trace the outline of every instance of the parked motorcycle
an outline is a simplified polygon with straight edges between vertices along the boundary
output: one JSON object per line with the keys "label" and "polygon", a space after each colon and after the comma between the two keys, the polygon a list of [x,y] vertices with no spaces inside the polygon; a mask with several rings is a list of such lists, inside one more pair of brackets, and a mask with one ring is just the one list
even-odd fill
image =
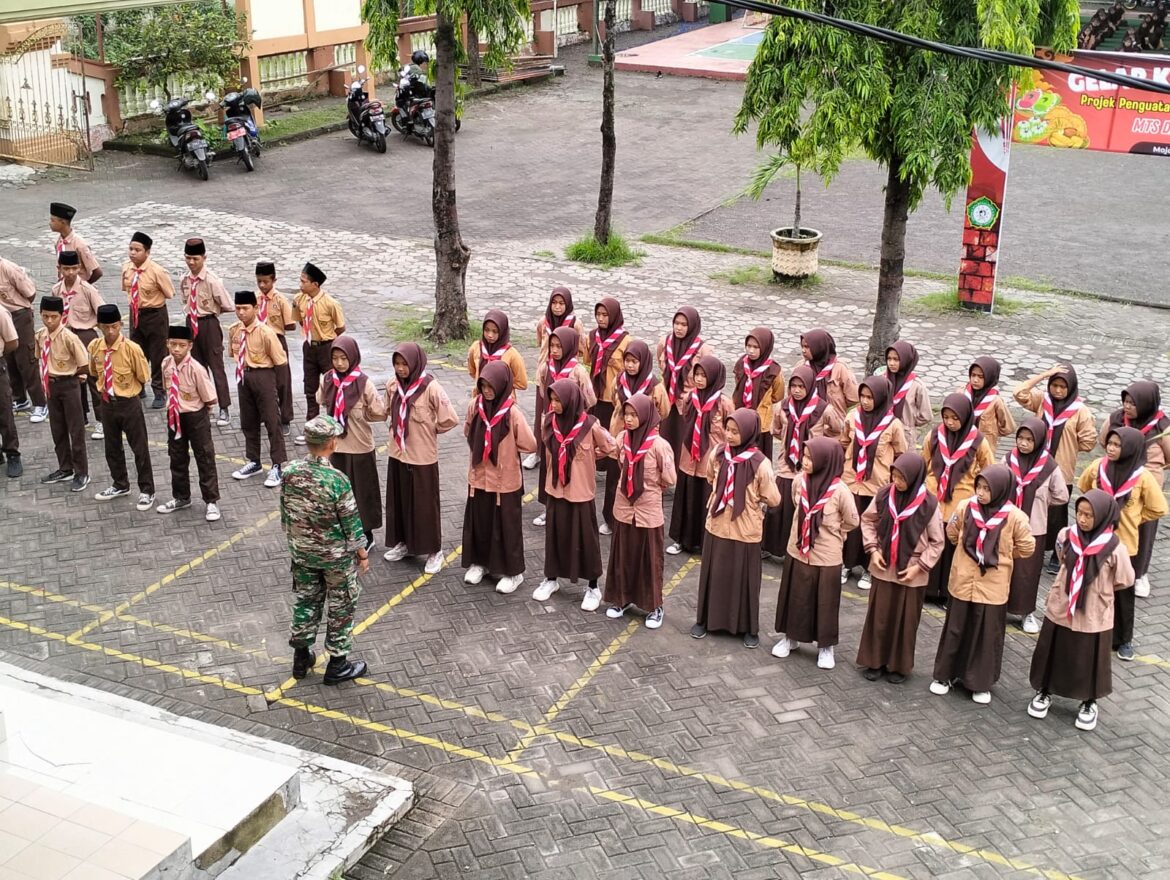
{"label": "parked motorcycle", "polygon": [[[387,149],[385,118],[382,102],[378,101],[371,101],[364,87],[368,79],[363,77],[350,84],[347,100],[347,121],[350,132],[360,141],[372,142],[378,153],[385,153]],[[360,78],[366,71],[364,65],[359,65],[356,71]]]}
{"label": "parked motorcycle", "polygon": [[190,102],[189,98],[173,98],[163,107],[157,99],[151,101],[149,106],[153,111],[163,113],[168,137],[172,146],[176,149],[179,168],[194,168],[201,180],[206,181],[209,176],[209,166],[215,155],[209,146],[200,129],[194,122],[191,114],[187,107]]}
{"label": "parked motorcycle", "polygon": [[[404,66],[400,71],[396,92],[395,105],[391,112],[391,123],[395,130],[406,136],[417,136],[432,148],[435,140],[435,88],[409,66]],[[426,54],[419,49],[412,58],[416,69],[430,62]],[[461,119],[456,115],[456,132],[461,128]]]}
{"label": "parked motorcycle", "polygon": [[252,112],[252,107],[260,108],[262,104],[261,94],[254,88],[247,87],[242,90],[227,93],[221,101],[212,91],[208,91],[205,96],[209,102],[219,103],[224,108],[224,135],[237,156],[237,162],[242,162],[248,172],[254,171],[255,161],[260,156],[262,145]]}

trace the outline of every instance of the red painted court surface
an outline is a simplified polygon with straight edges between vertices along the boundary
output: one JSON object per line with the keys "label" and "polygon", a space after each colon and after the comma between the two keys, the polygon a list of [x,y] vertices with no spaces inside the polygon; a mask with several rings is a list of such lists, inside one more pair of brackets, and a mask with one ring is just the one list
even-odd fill
{"label": "red painted court surface", "polygon": [[763,29],[744,26],[742,18],[734,21],[701,27],[672,37],[619,52],[616,57],[615,69],[627,71],[661,73],[665,75],[690,76],[735,80],[745,80],[748,67],[763,36]]}

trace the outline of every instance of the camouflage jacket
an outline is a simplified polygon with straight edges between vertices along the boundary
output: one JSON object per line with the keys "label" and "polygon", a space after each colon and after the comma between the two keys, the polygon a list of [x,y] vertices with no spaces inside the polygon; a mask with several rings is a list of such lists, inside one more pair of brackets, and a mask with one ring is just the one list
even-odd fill
{"label": "camouflage jacket", "polygon": [[351,563],[357,550],[365,546],[365,540],[349,478],[336,469],[324,458],[308,458],[291,462],[283,470],[280,505],[282,525],[286,534],[293,564],[311,568]]}

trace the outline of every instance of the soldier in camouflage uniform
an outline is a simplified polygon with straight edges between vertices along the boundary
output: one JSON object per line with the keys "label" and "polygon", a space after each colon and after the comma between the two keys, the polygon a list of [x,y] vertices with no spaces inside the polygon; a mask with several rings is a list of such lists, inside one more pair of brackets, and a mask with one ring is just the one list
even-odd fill
{"label": "soldier in camouflage uniform", "polygon": [[346,659],[352,645],[354,613],[360,589],[356,574],[368,571],[366,541],[349,479],[330,464],[329,457],[343,428],[334,418],[320,415],[303,426],[309,455],[288,465],[283,471],[280,506],[282,524],[288,540],[295,600],[289,644],[294,648],[293,678],[302,679],[316,662],[311,647],[316,639],[323,611],[328,604],[325,647],[330,657],[323,679],[325,684],[335,684],[364,675],[367,663]]}

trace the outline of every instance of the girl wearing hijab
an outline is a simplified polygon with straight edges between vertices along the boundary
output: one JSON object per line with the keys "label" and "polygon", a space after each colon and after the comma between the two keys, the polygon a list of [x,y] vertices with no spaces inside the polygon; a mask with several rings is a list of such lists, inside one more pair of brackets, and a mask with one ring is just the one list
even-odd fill
{"label": "girl wearing hijab", "polygon": [[817,664],[822,670],[835,667],[834,648],[838,641],[841,586],[838,578],[846,533],[857,528],[859,519],[853,496],[842,480],[845,453],[837,439],[819,437],[808,440],[803,453],[801,474],[793,484],[792,493],[797,509],[778,595],[775,629],[780,636],[772,651],[773,657],[784,658],[802,642],[816,641],[819,649]]}
{"label": "girl wearing hijab", "polygon": [[709,459],[707,473],[712,489],[701,560],[696,619],[690,636],[701,640],[709,630],[724,631],[743,638],[744,647],[755,648],[759,645],[759,596],[762,576],[760,546],[765,507],[775,507],[780,500],[771,465],[759,449],[759,413],[743,406],[726,417],[723,425],[725,441]]}
{"label": "girl wearing hijab", "polygon": [[350,479],[367,543],[367,550],[374,546],[373,531],[382,527],[383,518],[380,482],[377,466],[372,422],[385,422],[387,415],[385,404],[375,385],[360,368],[361,354],[356,340],[346,334],[335,338],[331,345],[332,370],[323,376],[317,394],[317,403],[342,425],[343,431],[330,458],[331,464]]}
{"label": "girl wearing hijab", "polygon": [[483,365],[500,360],[509,367],[513,377],[513,387],[516,392],[527,389],[528,385],[526,368],[522,355],[510,344],[510,330],[508,316],[502,311],[493,309],[486,313],[482,326],[481,339],[473,343],[468,350],[467,370],[473,382],[477,381]]}
{"label": "girl wearing hijab", "polygon": [[614,509],[615,524],[606,577],[604,601],[608,603],[607,618],[621,619],[627,610],[638,608],[647,613],[646,626],[650,629],[660,628],[663,618],[664,519],[662,499],[663,491],[676,483],[676,472],[669,444],[659,434],[660,415],[653,401],[644,394],[636,394],[623,404],[624,429],[618,435],[614,455],[618,460],[620,485]]}
{"label": "girl wearing hijab", "polygon": [[858,403],[858,386],[853,371],[837,357],[835,340],[827,330],[817,328],[801,335],[802,356],[816,375],[816,386],[821,397],[827,400],[842,416]]}
{"label": "girl wearing hijab", "polygon": [[756,327],[745,337],[745,354],[737,360],[733,370],[735,384],[731,400],[735,407],[755,410],[759,418],[759,449],[770,464],[773,459],[773,441],[768,429],[772,425],[774,404],[780,400],[784,393],[784,382],[782,368],[772,360],[774,336],[771,330],[763,327]]}
{"label": "girl wearing hijab", "polygon": [[399,345],[392,358],[396,376],[386,384],[384,399],[388,413],[390,434],[386,497],[386,545],[390,548],[383,557],[394,563],[410,556],[426,555],[425,571],[431,575],[442,568],[440,490],[438,466],[438,436],[458,425],[458,417],[446,393],[436,379],[426,371],[427,356],[418,344],[407,342]]}
{"label": "girl wearing hijab", "polygon": [[677,463],[684,441],[690,438],[683,435],[684,412],[687,400],[693,389],[693,370],[701,358],[713,354],[713,349],[701,338],[701,318],[697,309],[685,305],[677,311],[673,318],[671,332],[662,337],[657,346],[656,357],[662,380],[671,408],[660,424],[660,432],[670,445]]}
{"label": "girl wearing hijab", "polygon": [[[1141,524],[1159,519],[1168,513],[1167,503],[1161,487],[1146,466],[1147,449],[1145,437],[1138,428],[1118,427],[1107,431],[1106,456],[1095,460],[1079,475],[1078,488],[1083,492],[1093,489],[1102,489],[1115,500],[1120,510],[1116,534],[1130,556],[1132,566],[1139,553],[1139,533]],[[1116,592],[1114,608],[1113,647],[1121,661],[1130,661],[1135,657],[1133,645],[1135,592],[1132,584]]]}
{"label": "girl wearing hijab", "polygon": [[[891,482],[890,470],[895,459],[910,448],[903,422],[896,415],[892,400],[892,386],[885,376],[871,376],[862,380],[859,389],[859,404],[845,420],[845,430],[840,439],[845,449],[845,464],[843,481],[852,494],[859,514],[868,508],[877,492]],[[853,529],[845,539],[841,580],[842,587],[856,568],[862,569],[857,586],[863,590],[870,590],[871,580],[866,567],[868,556],[864,549],[861,532]]]}
{"label": "girl wearing hijab", "polygon": [[1029,517],[1031,533],[1036,545],[1035,553],[1014,565],[1006,613],[1020,617],[1021,630],[1030,634],[1040,633],[1040,624],[1035,615],[1039,583],[1044,563],[1049,507],[1068,503],[1068,492],[1054,458],[1045,448],[1046,426],[1042,419],[1028,418],[1016,431],[1015,446],[1004,460],[1016,482],[1013,504]]}
{"label": "girl wearing hijab", "polygon": [[[1015,400],[1026,409],[1045,420],[1047,432],[1046,449],[1056,460],[1070,494],[1076,473],[1076,460],[1079,453],[1091,451],[1095,447],[1097,436],[1094,416],[1079,397],[1077,376],[1073,366],[1058,365],[1019,384],[1014,391]],[[1068,504],[1053,506],[1049,513],[1046,544],[1053,548],[1057,533],[1068,525]],[[1054,575],[1059,567],[1059,560],[1054,551],[1045,570]],[[1047,381],[1046,392],[1042,393],[1034,386]]]}
{"label": "girl wearing hijab", "polygon": [[533,599],[544,602],[560,589],[559,578],[564,577],[573,582],[584,578],[588,583],[580,608],[591,613],[599,607],[602,596],[597,584],[602,568],[596,509],[594,504],[597,462],[615,452],[614,440],[594,415],[587,411],[580,387],[571,379],[558,379],[548,388],[548,410],[543,417],[542,434],[547,464],[545,489],[547,493],[544,580],[533,593]]}
{"label": "girl wearing hijab", "polygon": [[513,593],[522,581],[525,564],[521,506],[523,493],[520,455],[536,450],[536,440],[512,393],[513,375],[506,364],[498,361],[484,364],[476,384],[477,392],[468,406],[463,430],[470,450],[467,501],[465,507],[462,548],[462,565],[467,568],[464,583],[479,584],[486,574],[497,578],[496,591],[502,594]]}
{"label": "girl wearing hijab", "polygon": [[944,529],[937,498],[925,489],[925,462],[917,452],[906,452],[896,458],[891,469],[891,483],[879,489],[873,503],[861,516],[861,533],[865,550],[869,555],[872,584],[856,662],[863,668],[866,680],[875,681],[886,673],[891,684],[902,684],[913,670],[917,635],[929,573],[940,557],[945,541]]}
{"label": "girl wearing hijab", "polygon": [[[938,499],[943,522],[948,524],[963,501],[973,496],[977,476],[994,462],[992,448],[982,436],[975,422],[972,404],[964,394],[953,393],[944,398],[941,413],[941,423],[927,438],[922,448],[927,472],[926,489]],[[931,570],[925,600],[941,605],[946,605],[952,563],[957,551],[952,541],[946,543],[938,564]]]}
{"label": "girl wearing hijab", "polygon": [[1128,554],[1113,530],[1120,514],[1116,501],[1107,493],[1092,489],[1076,501],[1074,524],[1061,532],[1057,545],[1063,564],[1047,595],[1044,621],[1032,659],[1029,679],[1036,692],[1028,707],[1028,715],[1041,719],[1047,716],[1053,694],[1081,701],[1074,726],[1088,732],[1095,728],[1098,718],[1097,700],[1112,693],[1111,651],[1115,596],[1135,579]]}
{"label": "girl wearing hijab", "polygon": [[933,415],[929,393],[923,381],[914,371],[919,361],[916,347],[907,341],[899,340],[886,350],[886,374],[890,387],[890,405],[893,409],[895,417],[901,421],[911,448],[919,448],[919,429],[933,423]]}
{"label": "girl wearing hijab", "polygon": [[692,372],[693,387],[684,401],[680,452],[677,461],[677,485],[674,493],[669,531],[672,542],[665,552],[674,556],[682,552],[699,553],[702,547],[705,533],[705,523],[711,492],[707,474],[709,463],[715,451],[724,441],[724,422],[734,409],[729,397],[723,393],[726,378],[724,364],[711,354],[699,358]]}
{"label": "girl wearing hijab", "polygon": [[[541,367],[547,363],[549,358],[549,342],[554,331],[559,328],[571,329],[576,331],[578,350],[568,353],[579,362],[585,362],[587,334],[583,324],[575,314],[571,292],[567,287],[559,286],[553,289],[550,295],[545,314],[536,323],[536,339],[539,351],[537,373],[538,379],[537,394],[539,403],[541,391],[539,376]],[[523,458],[524,467],[530,470],[538,466],[540,459],[539,451]],[[541,418],[542,413],[538,411],[533,422],[534,432],[539,441]],[[543,486],[543,478],[539,481]]]}
{"label": "girl wearing hijab", "polygon": [[1027,517],[1011,502],[1015,492],[1014,478],[1006,465],[991,465],[975,479],[975,497],[963,500],[945,528],[949,542],[958,545],[949,585],[950,600],[935,660],[931,694],[944,695],[958,682],[969,690],[975,703],[986,704],[991,700],[990,689],[1000,675],[1005,634],[1006,608],[1014,560],[1031,556],[1035,548]]}
{"label": "girl wearing hijab", "polygon": [[[616,299],[607,297],[595,305],[595,329],[590,332],[586,359],[597,403],[589,411],[607,431],[614,422],[615,411],[620,411],[617,398],[617,383],[625,368],[625,352],[632,340],[625,328],[620,304]],[[606,482],[603,506],[603,523],[607,534],[612,531],[612,508],[617,489],[617,462],[606,458],[596,465],[605,475]]]}
{"label": "girl wearing hijab", "polygon": [[[541,505],[547,505],[547,497],[545,489],[547,470],[547,459],[544,454],[544,438],[543,433],[544,417],[547,411],[548,390],[552,383],[561,379],[566,379],[578,384],[586,409],[591,409],[596,401],[587,366],[579,362],[577,353],[579,344],[576,330],[568,326],[555,328],[549,335],[546,344],[547,356],[537,368],[535,431],[538,447],[536,454],[538,461],[538,500]],[[546,515],[543,511],[533,521],[535,525],[542,527],[546,524]]]}
{"label": "girl wearing hijab", "polygon": [[973,404],[976,425],[995,453],[1000,438],[1015,433],[1016,425],[1004,399],[997,387],[1001,371],[1000,362],[994,357],[977,357],[969,367],[967,385],[960,390]]}
{"label": "girl wearing hijab", "polygon": [[807,364],[801,364],[794,369],[788,383],[788,394],[776,409],[770,432],[780,443],[777,466],[777,487],[781,497],[780,507],[767,511],[764,525],[763,550],[766,555],[782,559],[786,556],[791,528],[796,511],[793,500],[792,483],[801,470],[805,445],[811,437],[829,436],[838,437],[844,433],[844,421],[841,415],[816,388],[815,373]]}
{"label": "girl wearing hijab", "polygon": [[[1142,380],[1132,383],[1122,394],[1122,407],[1114,411],[1103,426],[1098,439],[1099,445],[1104,449],[1110,429],[1118,427],[1135,427],[1146,437],[1146,467],[1159,486],[1163,486],[1166,464],[1170,459],[1170,436],[1165,435],[1170,428],[1170,420],[1162,410],[1159,386],[1154,381]],[[1158,519],[1140,524],[1138,550],[1133,563],[1136,575],[1135,597],[1146,598],[1150,593],[1148,571],[1152,556],[1153,544],[1157,533]]]}

